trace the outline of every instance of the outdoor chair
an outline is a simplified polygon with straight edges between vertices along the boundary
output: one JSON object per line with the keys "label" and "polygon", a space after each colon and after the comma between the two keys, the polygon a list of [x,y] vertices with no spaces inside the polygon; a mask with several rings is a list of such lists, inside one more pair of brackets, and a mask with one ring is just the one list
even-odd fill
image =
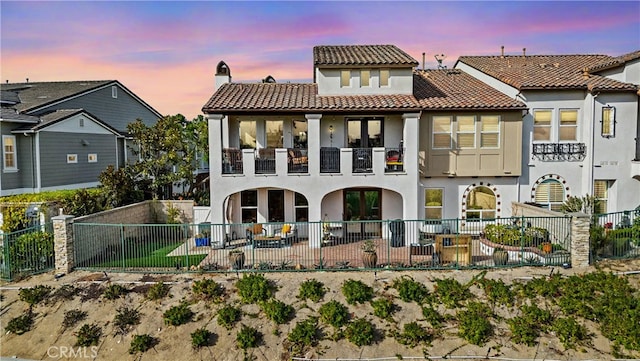
{"label": "outdoor chair", "polygon": [[275,237],[280,237],[283,244],[288,245],[292,245],[297,240],[298,236],[298,232],[295,224],[289,224],[285,223],[282,227],[280,231],[275,233]]}

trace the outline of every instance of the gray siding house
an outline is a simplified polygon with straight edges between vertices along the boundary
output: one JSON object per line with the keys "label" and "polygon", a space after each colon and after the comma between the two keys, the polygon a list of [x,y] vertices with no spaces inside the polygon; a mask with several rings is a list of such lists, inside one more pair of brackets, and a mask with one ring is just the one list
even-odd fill
{"label": "gray siding house", "polygon": [[49,190],[92,187],[98,185],[98,175],[109,165],[121,166],[134,161],[128,148],[127,125],[139,118],[147,125],[153,125],[162,115],[117,81],[73,81],[69,82],[57,82],[2,84],[2,112],[0,116],[0,129],[2,137],[2,150],[3,160],[0,164],[0,196]]}

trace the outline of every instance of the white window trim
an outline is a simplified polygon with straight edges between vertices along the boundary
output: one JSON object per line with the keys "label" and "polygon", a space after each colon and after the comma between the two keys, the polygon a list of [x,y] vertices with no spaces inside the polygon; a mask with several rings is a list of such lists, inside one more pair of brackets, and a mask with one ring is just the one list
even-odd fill
{"label": "white window trim", "polygon": [[[391,79],[391,74],[389,69],[385,68],[381,69],[379,69],[378,74],[378,86],[381,88],[388,88],[390,87]],[[382,72],[383,72],[386,71],[387,73],[387,84],[382,84]]]}
{"label": "white window trim", "polygon": [[[363,88],[371,88],[371,81],[372,77],[371,76],[371,70],[369,69],[361,69],[360,72],[360,87]],[[366,73],[364,72],[368,73],[368,83],[367,85],[363,85],[363,80],[362,82],[363,77],[363,73]]]}
{"label": "white window trim", "polygon": [[[450,123],[449,132],[436,132],[434,126],[435,122],[434,120],[435,116],[432,116],[431,120],[432,128],[432,139],[431,148],[435,150],[439,150],[452,149],[453,134],[454,120],[453,116],[442,116],[444,117],[448,117],[450,121]],[[448,134],[450,139],[449,146],[447,147],[436,147],[435,144],[435,135],[437,134]]]}
{"label": "white window trim", "polygon": [[[352,73],[350,69],[342,69],[344,70],[340,70],[340,74],[339,83],[341,88],[351,88],[353,80],[352,79]],[[347,72],[349,75],[349,84],[347,85],[345,85],[342,83],[343,75],[344,72]]]}
{"label": "white window trim", "polygon": [[[455,117],[455,129],[456,149],[476,149],[477,138],[478,136],[477,128],[478,124],[476,115],[468,116],[473,118],[473,131],[459,131],[458,128],[460,123],[458,119],[462,117],[469,117],[466,115],[459,115]],[[473,134],[473,145],[469,147],[461,147],[458,138],[458,134]]]}
{"label": "white window trim", "polygon": [[[480,129],[479,134],[480,132],[479,147],[481,149],[499,149],[501,145],[501,125],[502,121],[500,115],[495,115],[498,118],[497,131],[484,131],[482,130],[483,122],[483,117],[493,117],[494,115],[486,115],[482,116],[481,114],[480,119]],[[497,134],[497,145],[494,147],[483,146],[482,143],[482,135],[485,134]]]}
{"label": "white window trim", "polygon": [[[556,142],[561,143],[576,143],[580,141],[580,109],[576,108],[559,108],[557,114],[557,131]],[[560,140],[560,134],[561,134],[560,130],[564,127],[573,127],[575,126],[566,126],[568,125],[563,126],[561,123],[561,113],[564,111],[575,111],[576,113],[575,136],[575,140]],[[552,118],[552,127],[553,125],[553,116]]]}
{"label": "white window trim", "polygon": [[118,97],[117,85],[116,87],[115,85],[111,87],[112,98],[117,99]]}
{"label": "white window trim", "polygon": [[70,164],[74,164],[78,163],[78,159],[77,154],[67,154],[67,163]]}
{"label": "white window trim", "polygon": [[[434,218],[427,218],[427,209],[435,209],[439,208],[441,211],[441,216],[440,220],[442,220],[444,216],[445,194],[445,189],[441,187],[427,187],[425,188],[424,189],[424,198],[423,196],[424,202],[424,219],[427,220],[437,220]],[[441,190],[442,199],[441,200],[441,206],[438,207],[434,206],[427,206],[427,191],[430,190]]]}
{"label": "white window trim", "polygon": [[[550,108],[539,108],[537,109],[533,109],[532,114],[533,120],[531,138],[533,143],[553,143],[555,138],[557,137],[554,131],[554,123],[555,113],[554,109]],[[535,127],[536,129],[535,120],[535,111],[551,111],[551,118],[549,124],[549,140],[538,140],[534,139],[535,137]]]}
{"label": "white window trim", "polygon": [[87,159],[88,163],[96,163],[98,162],[98,158],[97,153],[90,153],[87,155]]}
{"label": "white window trim", "polygon": [[[16,137],[12,135],[2,135],[2,145],[3,167],[3,172],[18,172],[17,161],[17,150]],[[5,144],[6,143],[5,139],[12,139],[13,149],[14,147],[12,157],[14,166],[6,166],[6,156],[7,154]]]}

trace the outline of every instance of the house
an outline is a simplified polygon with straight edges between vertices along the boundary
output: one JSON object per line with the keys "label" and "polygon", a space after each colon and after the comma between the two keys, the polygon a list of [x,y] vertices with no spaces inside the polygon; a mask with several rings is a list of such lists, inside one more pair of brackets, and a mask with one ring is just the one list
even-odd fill
{"label": "house", "polygon": [[81,81],[8,83],[0,85],[2,96],[2,112],[0,116],[0,127],[2,138],[3,161],[0,173],[0,196],[60,189],[71,189],[98,186],[98,175],[109,165],[123,166],[128,162],[134,161],[128,148],[127,124],[139,118],[149,125],[155,123],[162,115],[133,93],[118,81]]}
{"label": "house", "polygon": [[[522,118],[526,107],[524,103],[500,92],[459,69],[420,70],[415,59],[394,45],[355,45],[351,46],[317,46],[313,48],[314,83],[233,83],[229,66],[221,61],[216,68],[216,91],[201,109],[209,121],[211,193],[211,223],[321,221],[336,222],[356,220],[468,218],[474,220],[510,215],[508,200],[517,199],[518,181],[522,172]],[[373,235],[388,234],[382,221],[355,225],[344,231],[350,234]],[[310,232],[310,245],[315,248],[320,244],[315,232]]]}
{"label": "house", "polygon": [[523,173],[519,180],[519,200],[532,202],[556,211],[568,197],[592,194],[601,200],[597,213],[603,213],[632,209],[640,205],[640,109],[638,105],[640,78],[640,50],[617,58],[606,55],[527,55],[504,55],[504,49],[500,56],[461,56],[454,67],[467,73],[514,99],[518,99],[527,105],[528,111],[523,120]]}

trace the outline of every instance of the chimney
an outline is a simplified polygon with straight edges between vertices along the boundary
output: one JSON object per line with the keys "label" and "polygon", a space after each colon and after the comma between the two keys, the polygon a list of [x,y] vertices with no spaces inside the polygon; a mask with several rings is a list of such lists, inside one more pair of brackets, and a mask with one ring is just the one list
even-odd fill
{"label": "chimney", "polygon": [[523,48],[523,57],[526,57],[526,48]]}
{"label": "chimney", "polygon": [[232,82],[231,81],[231,74],[230,69],[227,64],[223,61],[220,61],[216,67],[215,82],[214,86],[216,91],[220,88],[223,84]]}
{"label": "chimney", "polygon": [[426,53],[424,51],[422,54],[422,70],[425,70],[425,57]]}
{"label": "chimney", "polygon": [[588,79],[590,75],[589,74],[588,68],[583,68],[582,73],[583,71],[583,79]]}
{"label": "chimney", "polygon": [[504,46],[505,45],[501,46],[501,58],[504,58]]}
{"label": "chimney", "polygon": [[26,82],[28,83],[29,82],[29,78],[26,78]]}

